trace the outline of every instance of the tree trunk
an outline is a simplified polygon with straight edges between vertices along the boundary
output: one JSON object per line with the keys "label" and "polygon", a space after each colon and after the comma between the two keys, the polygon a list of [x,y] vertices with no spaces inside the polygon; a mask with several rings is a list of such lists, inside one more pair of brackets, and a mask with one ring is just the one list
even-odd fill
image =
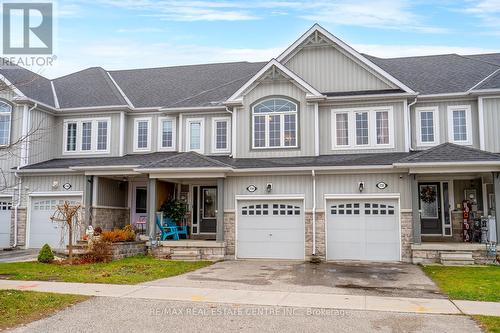
{"label": "tree trunk", "polygon": [[69,240],[68,251],[70,265],[72,263],[73,255],[73,248],[72,237],[73,231],[72,218],[70,219],[68,219],[67,224],[68,224],[69,232]]}

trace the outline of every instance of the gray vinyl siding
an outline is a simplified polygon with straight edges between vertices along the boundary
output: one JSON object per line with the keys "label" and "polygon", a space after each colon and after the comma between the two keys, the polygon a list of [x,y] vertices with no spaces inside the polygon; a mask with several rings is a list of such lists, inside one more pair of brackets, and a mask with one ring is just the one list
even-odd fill
{"label": "gray vinyl siding", "polygon": [[[320,211],[324,209],[324,203],[325,195],[332,194],[341,194],[360,195],[359,188],[359,182],[365,182],[365,188],[362,195],[369,194],[400,194],[401,204],[401,209],[411,209],[411,203],[409,176],[403,173],[376,173],[371,174],[316,174],[316,209]],[[261,176],[251,176],[229,177],[225,178],[224,201],[224,207],[227,211],[235,209],[235,195],[301,195],[305,196],[305,208],[309,210],[313,208],[312,175],[263,175]],[[384,182],[388,184],[387,188],[383,190],[377,189],[376,184],[380,182]],[[250,185],[254,185],[258,188],[255,192],[251,193],[245,189]],[[267,193],[266,186],[269,183],[273,183],[273,188],[271,193]]]}
{"label": "gray vinyl siding", "polygon": [[[23,186],[23,193],[21,203],[22,208],[26,206],[28,195],[34,192],[62,192],[60,193],[69,192],[83,192],[85,185],[85,175],[40,175],[38,176],[22,176]],[[71,189],[65,190],[62,186],[67,183],[71,184]],[[57,183],[56,187],[52,186]]]}
{"label": "gray vinyl siding", "polygon": [[[0,148],[0,193],[10,194],[14,192],[14,188],[17,182],[14,175],[12,168],[17,167],[20,163],[20,158],[21,144],[19,141],[21,137],[22,129],[23,107],[22,105],[13,105],[12,111],[10,141],[11,147],[7,148]],[[16,95],[15,93],[9,90],[0,90],[0,98],[5,100],[12,104],[11,101]]]}
{"label": "gray vinyl siding", "polygon": [[286,64],[287,67],[317,89],[322,92],[356,91],[388,89],[395,88],[395,86],[384,81],[375,75],[372,70],[347,56],[332,46],[324,46],[322,47],[311,47],[302,49],[289,60]]}
{"label": "gray vinyl siding", "polygon": [[[319,107],[320,150],[320,155],[341,154],[359,153],[396,152],[401,152],[405,151],[404,116],[405,109],[403,101],[391,102],[348,104],[323,105]],[[332,136],[334,135],[332,125],[332,110],[363,108],[369,108],[372,107],[393,107],[394,129],[394,148],[369,149],[363,148],[341,149],[334,149],[332,146]]]}
{"label": "gray vinyl siding", "polygon": [[[83,119],[90,119],[97,120],[100,118],[109,118],[111,123],[108,133],[110,136],[110,146],[109,153],[99,153],[91,154],[93,153],[73,154],[63,154],[63,150],[64,146],[63,138],[64,126],[60,126],[61,128],[59,140],[59,145],[58,149],[59,151],[60,157],[64,158],[87,157],[99,157],[104,156],[108,157],[113,156],[119,156],[119,146],[120,116],[118,113],[108,114],[104,113],[94,114],[89,115],[82,111],[82,114],[77,116],[61,116],[59,121],[62,123],[67,120],[76,119],[74,120]],[[94,128],[93,131],[97,131]],[[91,134],[95,136],[95,133]]]}
{"label": "gray vinyl siding", "polygon": [[448,121],[448,106],[459,105],[471,105],[472,134],[472,147],[479,148],[479,134],[478,127],[479,129],[478,111],[477,100],[454,100],[455,101],[423,102],[419,102],[411,107],[412,141],[412,147],[417,150],[429,148],[429,146],[417,146],[416,134],[418,124],[416,124],[416,108],[421,107],[438,107],[439,117],[439,141],[436,145],[446,142],[451,142],[448,137],[448,130],[449,126]]}
{"label": "gray vinyl siding", "polygon": [[[233,127],[237,129],[237,141],[236,154],[238,158],[267,157],[314,156],[314,110],[312,105],[306,105],[305,93],[295,85],[286,80],[272,83],[261,83],[248,93],[244,98],[243,107],[236,109],[237,115],[237,124]],[[291,98],[299,103],[298,126],[298,148],[252,149],[252,124],[251,107],[255,102],[264,98],[278,96]]]}
{"label": "gray vinyl siding", "polygon": [[30,132],[33,134],[29,141],[29,159],[28,164],[33,164],[52,159],[61,156],[62,152],[62,145],[61,147],[63,128],[62,123],[62,119],[42,111],[35,109],[30,112],[31,125]]}
{"label": "gray vinyl siding", "polygon": [[[209,155],[217,155],[219,154],[228,155],[228,153],[213,153],[213,139],[215,135],[213,125],[213,118],[228,118],[229,123],[228,126],[231,126],[231,114],[227,112],[223,113],[209,114],[185,114],[182,118],[182,126],[183,140],[182,138],[183,151],[187,151],[189,150],[187,145],[189,132],[187,126],[187,121],[190,119],[204,119],[204,154]],[[231,140],[231,133],[229,132],[229,140]],[[231,146],[228,141],[230,151]],[[228,128],[229,131],[231,130]]]}
{"label": "gray vinyl siding", "polygon": [[485,98],[483,101],[484,132],[485,146],[485,150],[497,153],[500,153],[500,130],[499,132],[500,124],[500,98]]}
{"label": "gray vinyl siding", "polygon": [[98,206],[115,207],[127,207],[128,204],[127,199],[128,188],[128,184],[120,181],[101,177],[99,177],[98,182],[97,198],[97,202]]}

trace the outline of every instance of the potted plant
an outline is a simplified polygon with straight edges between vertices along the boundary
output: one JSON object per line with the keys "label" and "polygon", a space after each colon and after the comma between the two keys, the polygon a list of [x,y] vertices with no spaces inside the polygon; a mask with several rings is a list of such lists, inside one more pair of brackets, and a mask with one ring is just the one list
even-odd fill
{"label": "potted plant", "polygon": [[163,203],[160,209],[161,212],[163,212],[164,216],[171,219],[173,221],[179,225],[181,223],[185,216],[187,211],[187,207],[185,203],[183,201],[175,199],[171,199]]}

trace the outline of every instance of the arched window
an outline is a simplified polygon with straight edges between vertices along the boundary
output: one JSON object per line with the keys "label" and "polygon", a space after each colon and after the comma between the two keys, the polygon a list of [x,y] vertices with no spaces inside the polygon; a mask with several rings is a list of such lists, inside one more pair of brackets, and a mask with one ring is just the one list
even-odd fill
{"label": "arched window", "polygon": [[11,105],[5,102],[1,101],[0,102],[0,146],[6,146],[10,144],[11,119],[12,109]]}
{"label": "arched window", "polygon": [[274,98],[264,100],[253,106],[252,110],[253,126],[253,148],[272,148],[297,147],[297,113],[298,109],[297,104],[289,100],[282,98]]}

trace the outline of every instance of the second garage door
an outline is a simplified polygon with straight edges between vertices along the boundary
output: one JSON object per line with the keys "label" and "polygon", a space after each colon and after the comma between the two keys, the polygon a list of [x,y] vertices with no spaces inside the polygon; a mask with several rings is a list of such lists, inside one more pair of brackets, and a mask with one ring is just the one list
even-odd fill
{"label": "second garage door", "polygon": [[327,260],[357,260],[380,261],[400,261],[399,209],[397,199],[376,199],[374,200],[335,200],[327,201]]}
{"label": "second garage door", "polygon": [[10,198],[9,199],[5,198],[0,198],[0,250],[6,248],[10,246],[11,221],[11,210],[12,206]]}
{"label": "second garage door", "polygon": [[237,209],[238,213],[236,236],[237,240],[236,249],[238,258],[290,259],[304,259],[304,222],[303,201],[292,201],[264,200],[258,201],[248,200],[250,201],[239,201]]}
{"label": "second garage door", "polygon": [[53,248],[62,249],[66,247],[68,241],[67,236],[67,230],[61,222],[54,222],[50,219],[56,210],[58,205],[62,205],[64,201],[68,201],[72,204],[80,203],[81,199],[74,197],[69,198],[59,197],[33,197],[31,203],[30,219],[29,228],[29,248],[40,248],[47,243]]}

